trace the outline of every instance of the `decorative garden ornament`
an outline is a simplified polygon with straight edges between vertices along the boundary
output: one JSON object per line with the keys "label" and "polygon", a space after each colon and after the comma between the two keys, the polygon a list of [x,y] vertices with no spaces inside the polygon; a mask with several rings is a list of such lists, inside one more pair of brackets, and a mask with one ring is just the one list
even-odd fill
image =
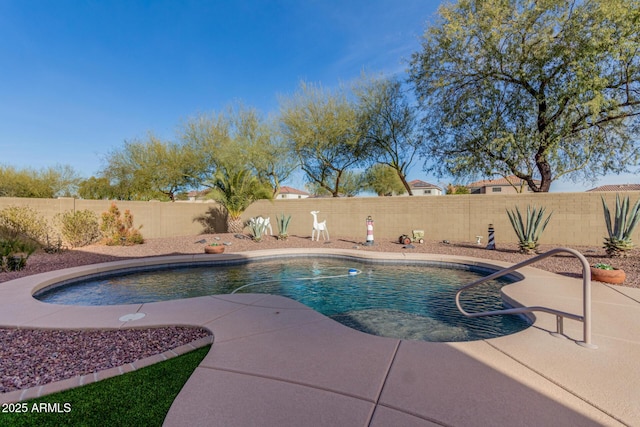
{"label": "decorative garden ornament", "polygon": [[326,220],[319,222],[317,220],[317,215],[320,211],[312,211],[310,212],[314,219],[311,239],[313,241],[317,231],[317,236],[316,240],[319,241],[320,235],[322,234],[324,240],[328,240],[329,236],[328,229],[326,225]]}

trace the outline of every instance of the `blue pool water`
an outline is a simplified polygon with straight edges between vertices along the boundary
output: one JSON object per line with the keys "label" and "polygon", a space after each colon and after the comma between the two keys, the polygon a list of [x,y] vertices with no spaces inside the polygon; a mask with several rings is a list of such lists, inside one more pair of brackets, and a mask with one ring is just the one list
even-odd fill
{"label": "blue pool water", "polygon": [[[47,303],[82,305],[104,305],[140,303],[178,299],[207,295],[237,293],[267,293],[285,296],[300,302],[337,321],[355,329],[376,335],[427,341],[465,341],[489,338],[517,332],[529,326],[529,322],[519,316],[496,316],[468,319],[456,309],[454,298],[457,289],[485,274],[465,270],[418,265],[375,264],[339,259],[288,258],[279,260],[256,262],[241,265],[176,268],[116,275],[77,282],[40,292],[34,297]],[[510,282],[498,280],[465,292],[462,299],[463,307],[474,312],[504,308],[498,289]]]}

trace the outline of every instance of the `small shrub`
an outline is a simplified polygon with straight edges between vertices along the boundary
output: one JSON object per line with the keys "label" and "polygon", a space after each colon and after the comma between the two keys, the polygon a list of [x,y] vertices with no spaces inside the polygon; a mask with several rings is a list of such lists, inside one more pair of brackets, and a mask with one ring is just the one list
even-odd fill
{"label": "small shrub", "polygon": [[0,241],[0,271],[16,271],[21,270],[26,266],[27,260],[37,247],[35,243],[19,239],[4,239]]}
{"label": "small shrub", "polygon": [[138,228],[133,228],[133,215],[126,209],[123,215],[113,202],[108,211],[103,213],[101,217],[102,221],[100,228],[106,245],[125,245],[142,244],[144,240]]}
{"label": "small shrub", "polygon": [[99,239],[101,235],[99,221],[97,214],[89,210],[82,210],[80,211],[68,211],[58,215],[56,218],[59,222],[62,236],[70,247],[81,247],[89,245]]}
{"label": "small shrub", "polygon": [[44,244],[41,244],[43,251],[50,254],[62,252],[65,248],[61,238],[58,234],[53,240],[47,233]]}
{"label": "small shrub", "polygon": [[49,226],[46,220],[34,209],[27,206],[8,206],[0,211],[0,236],[9,239],[25,239],[30,240],[39,244],[44,244],[49,233]]}
{"label": "small shrub", "polygon": [[614,269],[611,265],[604,263],[598,263],[592,266],[595,268],[605,270],[614,270]]}

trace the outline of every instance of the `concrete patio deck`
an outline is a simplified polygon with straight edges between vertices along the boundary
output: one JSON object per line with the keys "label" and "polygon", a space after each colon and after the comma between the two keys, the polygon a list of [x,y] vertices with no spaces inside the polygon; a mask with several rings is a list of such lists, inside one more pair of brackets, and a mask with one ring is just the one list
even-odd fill
{"label": "concrete patio deck", "polygon": [[[237,254],[158,257],[94,265],[31,276],[0,284],[0,326],[27,328],[113,328],[182,325],[204,326],[214,332],[214,345],[176,398],[165,420],[165,426],[483,426],[509,425],[538,426],[640,425],[640,290],[593,282],[593,342],[599,349],[586,349],[575,343],[582,339],[582,324],[565,320],[565,340],[550,335],[556,328],[555,316],[537,312],[534,326],[512,335],[480,341],[451,343],[418,342],[372,336],[347,328],[297,302],[278,296],[254,294],[208,296],[176,301],[101,307],[79,307],[44,304],[31,297],[36,290],[68,278],[116,269],[172,263],[191,263],[214,258],[222,260],[320,253],[356,257],[449,262],[504,267],[502,262],[438,255],[369,253],[362,251],[281,250]],[[525,279],[502,289],[506,297],[520,304],[544,306],[581,314],[582,281],[532,268],[522,268]],[[28,392],[13,392],[0,396],[1,402],[14,401],[61,389],[54,383]],[[121,322],[121,316],[133,313],[145,313],[142,319]],[[66,381],[65,386],[83,383],[80,378]]]}

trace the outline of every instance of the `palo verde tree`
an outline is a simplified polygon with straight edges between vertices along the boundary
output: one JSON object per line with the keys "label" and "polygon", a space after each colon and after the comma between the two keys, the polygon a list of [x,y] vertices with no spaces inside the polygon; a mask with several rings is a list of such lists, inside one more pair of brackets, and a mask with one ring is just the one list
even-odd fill
{"label": "palo verde tree", "polygon": [[274,119],[265,119],[254,109],[237,109],[235,114],[231,114],[231,125],[236,131],[235,143],[260,183],[267,183],[271,186],[273,198],[277,194],[283,181],[287,179],[298,166],[297,162],[293,161],[290,150],[279,129],[279,123]]}
{"label": "palo verde tree", "polygon": [[291,159],[289,148],[279,132],[278,125],[275,120],[263,118],[257,110],[238,104],[229,106],[224,112],[201,115],[188,120],[182,127],[181,136],[183,142],[199,153],[205,164],[201,181],[210,183],[212,177],[221,169],[235,173],[233,165],[243,164],[261,183],[270,185],[274,196],[279,190],[281,183],[288,178],[297,167],[297,163]]}
{"label": "palo verde tree", "polygon": [[37,170],[32,168],[18,169],[12,166],[6,165],[0,165],[0,197],[27,197],[38,198],[71,197],[76,196],[78,187],[82,179],[76,170],[69,165],[62,165],[58,165]]}
{"label": "palo verde tree", "polygon": [[[365,173],[357,171],[347,170],[342,175],[338,189],[338,193],[340,197],[354,197],[359,193],[368,188],[365,179]],[[305,184],[305,187],[309,193],[316,197],[333,197],[332,193],[328,191],[325,187],[320,186],[316,181],[310,181]]]}
{"label": "palo verde tree", "polygon": [[346,170],[343,175],[340,184],[339,192],[341,196],[346,197],[353,197],[365,189],[366,185],[364,178],[364,173],[359,171]]}
{"label": "palo verde tree", "polygon": [[80,183],[78,187],[78,196],[83,199],[101,200],[106,199],[114,199],[119,200],[120,198],[116,190],[111,185],[110,181],[105,177],[101,177],[91,176]]}
{"label": "palo verde tree", "polygon": [[457,177],[503,175],[514,175],[526,181],[533,192],[548,192],[552,182],[561,177],[593,179],[598,175],[610,172],[618,173],[637,163],[640,105],[640,0],[460,0],[455,3],[441,6],[436,22],[425,30],[421,50],[413,55],[410,67],[410,77],[425,115],[424,125],[429,137],[423,153],[428,159],[424,169]]}
{"label": "palo verde tree", "polygon": [[356,86],[355,91],[359,99],[359,112],[361,116],[362,132],[366,146],[366,150],[371,162],[386,165],[395,171],[406,192],[412,196],[411,187],[407,181],[407,175],[423,142],[419,129],[419,124],[416,109],[410,105],[400,81],[392,78],[369,79],[363,78]]}
{"label": "palo verde tree", "polygon": [[125,141],[123,148],[112,152],[107,159],[107,166],[102,172],[103,177],[108,179],[114,192],[118,193],[118,188],[126,189],[127,194],[117,198],[147,200],[155,198],[175,201],[177,194],[192,187],[202,175],[203,163],[201,156],[188,145],[172,142],[163,141],[150,134],[146,140]]}
{"label": "palo verde tree", "polygon": [[281,100],[280,116],[282,131],[308,180],[313,186],[319,186],[325,189],[334,197],[340,197],[345,173],[363,161],[363,141],[357,106],[343,90],[329,91],[318,85],[302,82],[298,91],[292,96]]}
{"label": "palo verde tree", "polygon": [[74,197],[77,195],[78,187],[82,180],[82,178],[78,172],[71,165],[56,164],[58,165],[41,170],[38,175],[40,179],[48,184],[54,193],[54,197]]}
{"label": "palo verde tree", "polygon": [[202,115],[186,122],[182,130],[182,138],[185,144],[198,153],[204,162],[201,184],[212,190],[209,196],[219,202],[225,209],[227,217],[227,232],[241,233],[244,227],[241,216],[250,204],[259,199],[271,199],[279,189],[280,184],[294,169],[287,160],[287,156],[270,123],[263,119],[256,110],[239,105],[228,107],[225,112]]}
{"label": "palo verde tree", "polygon": [[379,196],[386,196],[399,195],[404,193],[406,189],[398,175],[397,171],[391,167],[385,164],[377,163],[368,168],[364,174],[365,187],[374,192]]}

